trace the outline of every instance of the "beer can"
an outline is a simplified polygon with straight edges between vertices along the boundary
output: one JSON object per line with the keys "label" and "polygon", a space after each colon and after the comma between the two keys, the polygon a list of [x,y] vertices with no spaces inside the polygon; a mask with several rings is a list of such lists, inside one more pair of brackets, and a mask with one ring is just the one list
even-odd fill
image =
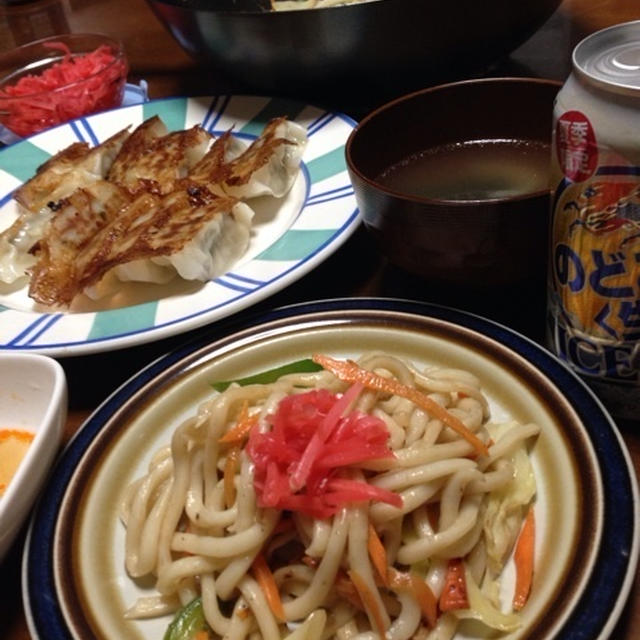
{"label": "beer can", "polygon": [[551,167],[552,187],[547,328],[550,348],[589,384],[614,417],[640,422],[640,20],[607,28],[588,36],[575,47],[572,58],[572,72],[558,94],[554,105]]}

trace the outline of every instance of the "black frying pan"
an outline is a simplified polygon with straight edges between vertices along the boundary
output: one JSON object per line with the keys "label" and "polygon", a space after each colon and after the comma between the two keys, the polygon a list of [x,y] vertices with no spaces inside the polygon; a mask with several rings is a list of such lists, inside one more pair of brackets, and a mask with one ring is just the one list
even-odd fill
{"label": "black frying pan", "polygon": [[269,0],[146,0],[185,50],[248,89],[278,95],[306,96],[340,92],[356,97],[385,96],[478,72],[519,46],[549,18],[562,0],[374,0],[350,5],[279,12],[269,11]]}

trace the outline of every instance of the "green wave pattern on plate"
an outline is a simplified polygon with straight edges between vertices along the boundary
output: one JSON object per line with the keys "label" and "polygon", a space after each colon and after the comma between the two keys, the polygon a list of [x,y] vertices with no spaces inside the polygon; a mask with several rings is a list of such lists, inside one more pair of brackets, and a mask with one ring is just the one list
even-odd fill
{"label": "green wave pattern on plate", "polygon": [[29,140],[23,140],[9,147],[12,153],[0,153],[0,168],[24,183],[33,176],[39,166],[51,158],[51,155],[33,143]]}
{"label": "green wave pattern on plate", "polygon": [[156,301],[122,308],[96,312],[91,328],[87,337],[88,340],[96,340],[117,335],[125,335],[154,326],[158,304]]}
{"label": "green wave pattern on plate", "polygon": [[167,100],[157,101],[153,101],[143,104],[143,121],[155,116],[160,117],[170,131],[176,131],[186,128],[186,119],[188,100],[187,98],[172,98]]}
{"label": "green wave pattern on plate", "polygon": [[332,151],[310,161],[306,165],[312,184],[333,176],[347,170],[344,147],[340,146]]}
{"label": "green wave pattern on plate", "polygon": [[329,240],[335,234],[335,229],[302,230],[290,229],[285,232],[280,238],[264,251],[256,257],[257,259],[283,261],[296,261],[301,260],[315,251]]}

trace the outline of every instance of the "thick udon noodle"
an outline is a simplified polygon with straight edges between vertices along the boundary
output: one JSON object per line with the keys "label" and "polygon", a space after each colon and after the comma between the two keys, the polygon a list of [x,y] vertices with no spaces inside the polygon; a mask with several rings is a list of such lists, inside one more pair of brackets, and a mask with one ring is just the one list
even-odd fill
{"label": "thick udon noodle", "polygon": [[[318,520],[293,512],[294,529],[272,534],[283,514],[275,509],[259,509],[252,479],[252,462],[243,449],[235,478],[236,502],[225,505],[223,475],[227,452],[218,439],[231,428],[245,400],[260,417],[261,429],[284,396],[320,387],[339,393],[348,387],[328,372],[287,375],[271,385],[231,386],[199,408],[197,414],[175,429],[170,445],[158,451],[149,464],[148,473],[130,486],[123,502],[122,519],[126,527],[126,570],[132,578],[155,574],[157,595],[140,598],[125,615],[136,619],[168,614],[201,595],[206,620],[215,634],[226,639],[330,638],[368,640],[378,638],[365,614],[335,593],[334,582],[339,570],[356,569],[379,600],[390,640],[413,638],[451,638],[460,621],[453,611],[440,615],[436,629],[429,632],[422,620],[418,604],[406,593],[392,594],[378,588],[367,548],[368,526],[372,523],[384,544],[390,565],[418,570],[436,595],[441,591],[448,558],[464,558],[470,578],[494,589],[511,552],[527,504],[536,490],[526,452],[527,440],[538,433],[537,425],[513,423],[491,427],[488,404],[474,375],[460,370],[432,369],[420,372],[401,360],[382,354],[367,354],[358,364],[417,387],[446,407],[489,445],[489,456],[477,457],[469,443],[407,400],[365,390],[357,400],[357,409],[382,417],[387,426],[395,458],[372,462],[358,473],[370,483],[399,493],[404,501],[402,509],[382,503],[360,503],[343,506],[333,518]],[[297,555],[274,570],[288,624],[277,621],[249,568],[261,549],[269,557],[291,547],[296,540],[304,550],[306,564]],[[524,469],[529,478],[514,480]]]}

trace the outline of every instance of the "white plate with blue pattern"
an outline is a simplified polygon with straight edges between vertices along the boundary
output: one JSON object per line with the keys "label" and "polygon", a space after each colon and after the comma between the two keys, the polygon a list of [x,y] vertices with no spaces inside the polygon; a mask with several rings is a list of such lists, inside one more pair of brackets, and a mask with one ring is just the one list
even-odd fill
{"label": "white plate with blue pattern", "polygon": [[253,96],[209,96],[168,98],[120,108],[86,117],[46,131],[16,143],[0,151],[0,229],[7,227],[19,213],[12,192],[33,175],[37,167],[58,151],[74,142],[81,141],[97,144],[128,125],[134,127],[153,115],[159,115],[171,131],[199,124],[216,136],[232,128],[234,135],[250,140],[258,136],[269,118],[284,115],[306,127],[309,139],[303,158],[301,171],[291,191],[281,200],[255,199],[251,203],[256,213],[249,247],[243,258],[227,273],[211,281],[195,284],[177,279],[168,285],[124,284],[116,295],[94,301],[83,295],[69,311],[43,309],[30,299],[24,281],[17,286],[0,283],[0,349],[32,351],[54,356],[85,355],[158,340],[200,327],[251,306],[295,282],[336,251],[357,228],[360,218],[345,162],[344,145],[356,123],[348,116],[291,100]]}

